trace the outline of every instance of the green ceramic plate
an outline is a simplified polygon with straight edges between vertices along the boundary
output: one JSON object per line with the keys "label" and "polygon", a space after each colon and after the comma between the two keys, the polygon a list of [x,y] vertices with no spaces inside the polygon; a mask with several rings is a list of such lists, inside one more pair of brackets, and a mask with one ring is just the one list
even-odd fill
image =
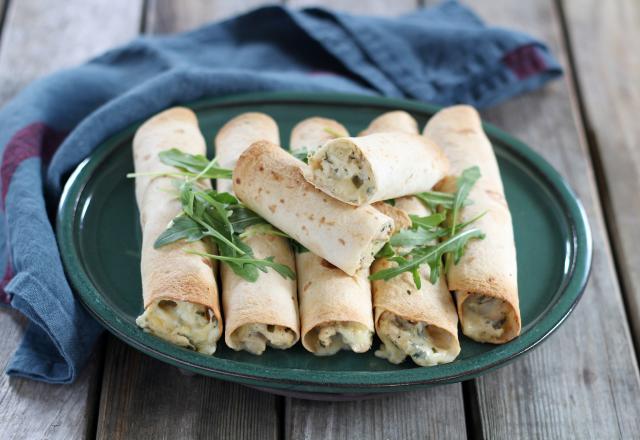
{"label": "green ceramic plate", "polygon": [[[58,241],[68,276],[80,300],[107,329],[132,346],[156,358],[190,371],[282,393],[336,393],[353,395],[412,389],[416,387],[459,381],[477,376],[506,363],[537,345],[563,322],[578,301],[588,278],[591,256],[591,241],[588,223],[581,205],[565,182],[551,166],[524,144],[486,123],[485,128],[494,144],[514,222],[519,271],[520,301],[523,322],[522,335],[510,343],[499,346],[476,343],[462,336],[462,352],[455,362],[443,366],[420,368],[409,362],[396,366],[375,357],[372,350],[364,355],[345,352],[326,358],[314,357],[299,345],[287,351],[269,350],[261,356],[230,350],[222,342],[214,356],[208,356],[172,345],[142,331],[134,323],[142,309],[139,258],[141,239],[134,193],[134,182],[124,177],[133,170],[131,142],[137,126],[132,126],[109,139],[78,167],[68,181],[60,203],[57,225]],[[416,102],[351,95],[280,93],[247,95],[206,100],[188,105],[196,111],[205,138],[211,143],[217,130],[232,117],[247,111],[266,112],[279,122],[282,139],[287,141],[291,127],[303,118],[319,115],[340,120],[353,134],[363,129],[372,118],[388,110],[403,109],[411,113],[422,126],[438,108]]]}

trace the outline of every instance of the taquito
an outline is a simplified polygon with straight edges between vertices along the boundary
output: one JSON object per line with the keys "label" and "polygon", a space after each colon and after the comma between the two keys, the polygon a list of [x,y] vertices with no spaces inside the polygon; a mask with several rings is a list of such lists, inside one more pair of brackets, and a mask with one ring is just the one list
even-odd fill
{"label": "taquito", "polygon": [[[199,241],[188,243],[180,241],[155,249],[154,244],[158,237],[181,211],[181,205],[177,197],[173,180],[166,177],[145,175],[136,177],[136,192],[143,237],[141,256],[141,271],[144,307],[144,313],[136,319],[136,323],[145,330],[175,344],[187,347],[208,354],[214,353],[223,328],[220,312],[217,287],[214,275],[215,262],[197,255],[187,254],[186,250],[211,253],[215,251],[207,242]],[[206,143],[200,132],[195,114],[189,109],[177,107],[163,112],[146,121],[136,132],[133,142],[134,165],[137,173],[173,172],[177,170],[161,163],[158,154],[162,151],[173,147],[192,154],[206,154]],[[202,181],[201,185],[210,186],[209,181]]]}
{"label": "taquito", "polygon": [[418,125],[415,119],[408,113],[401,110],[386,112],[372,120],[367,128],[359,133],[360,137],[371,134],[389,132],[401,132],[415,135],[419,133]]}
{"label": "taquito", "polygon": [[[376,332],[382,343],[379,350],[374,354],[395,364],[401,363],[409,355],[417,365],[428,366],[451,362],[456,358],[460,351],[457,328],[458,318],[455,306],[447,287],[444,277],[440,277],[436,284],[431,284],[429,267],[425,266],[420,269],[421,288],[417,289],[410,273],[406,273],[388,280],[377,280],[372,282],[374,312]],[[380,201],[374,205],[393,218],[397,229],[411,227],[410,214],[421,216],[430,215],[429,211],[416,197],[408,196],[396,199],[393,206]],[[419,129],[414,118],[404,111],[386,112],[374,120],[365,131],[369,133],[394,131],[417,134]],[[397,265],[385,259],[377,259],[371,267],[372,273]]]}
{"label": "taquito", "polygon": [[233,190],[244,204],[308,249],[350,275],[355,275],[359,269],[369,267],[375,255],[388,239],[393,228],[393,221],[370,206],[354,207],[343,203],[325,194],[306,181],[303,175],[306,165],[278,146],[266,141],[260,141],[255,143],[241,155],[233,172]]}
{"label": "taquito", "polygon": [[361,137],[345,137],[327,141],[309,160],[309,170],[304,177],[317,188],[337,199],[349,204],[360,206],[429,190],[447,174],[449,165],[446,157],[440,148],[428,139],[417,134],[396,133],[376,133]]}
{"label": "taquito", "polygon": [[[376,280],[372,282],[374,315],[376,332],[382,343],[380,349],[374,354],[395,364],[400,364],[408,355],[419,366],[431,366],[451,362],[458,356],[460,349],[457,330],[458,318],[453,300],[443,277],[435,284],[430,283],[430,270],[427,264],[420,267],[421,289],[416,287],[411,273],[406,272],[388,280]],[[407,213],[421,216],[430,215],[429,210],[415,197],[395,198],[395,207]],[[375,261],[371,268],[372,274],[398,264],[381,258]]]}
{"label": "taquito", "polygon": [[[220,269],[222,289],[222,301],[225,318],[225,342],[231,348],[238,351],[244,350],[257,355],[263,354],[267,346],[285,350],[295,344],[299,338],[299,322],[295,280],[286,279],[270,267],[266,273],[261,273],[255,282],[248,281],[234,273],[224,262]],[[234,118],[225,124],[218,132],[214,141],[216,156],[221,167],[233,169],[240,154],[255,141],[265,140],[279,145],[279,135],[277,123],[270,116],[260,113],[245,113]],[[260,259],[273,256],[276,262],[295,268],[293,252],[287,239],[279,236],[259,234],[250,236],[243,240],[252,250],[255,257]],[[229,193],[232,189],[230,180],[217,179],[216,184],[218,191]],[[246,232],[252,231],[250,226]]]}
{"label": "taquito", "polygon": [[440,145],[451,161],[450,175],[437,188],[442,191],[452,192],[456,190],[456,177],[469,167],[478,166],[482,174],[467,197],[473,202],[462,209],[459,221],[466,222],[485,212],[487,213],[470,226],[484,231],[485,239],[469,241],[464,254],[457,265],[450,266],[447,276],[449,289],[455,292],[459,316],[464,334],[478,342],[504,343],[519,335],[521,327],[518,292],[516,254],[511,216],[505,197],[497,161],[490,142],[483,130],[480,118],[476,110],[468,106],[453,106],[440,111],[429,120],[424,130],[424,134]]}
{"label": "taquito", "polygon": [[[368,280],[369,267],[361,269],[352,277],[310,251],[296,252],[296,259],[302,340],[303,346],[309,351],[317,355],[332,355],[342,349],[349,349],[355,352],[368,351],[371,346],[374,327],[373,322],[370,284]],[[290,150],[294,152],[305,150],[311,153],[328,140],[337,136],[349,136],[345,127],[333,120],[316,117],[301,121],[293,128],[290,140]]]}

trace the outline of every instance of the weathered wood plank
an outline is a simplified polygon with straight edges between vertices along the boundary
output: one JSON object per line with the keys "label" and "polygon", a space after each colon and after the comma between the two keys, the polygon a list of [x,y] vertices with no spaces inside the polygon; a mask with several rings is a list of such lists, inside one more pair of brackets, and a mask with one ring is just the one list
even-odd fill
{"label": "weathered wood plank", "polygon": [[[218,438],[225,439],[248,438],[273,439],[278,437],[281,403],[281,398],[249,389],[235,384],[198,376],[184,376],[175,368],[145,356],[111,337],[108,346],[104,370],[97,434],[98,438]],[[175,2],[159,0],[150,2],[147,12],[147,30],[155,32],[175,32],[189,29],[247,8],[250,2],[209,2],[201,1]]]}
{"label": "weathered wood plank", "polygon": [[20,0],[10,3],[2,35],[0,50],[0,102],[6,101],[28,83],[47,73],[77,64],[114,46],[125,42],[136,36],[139,28],[142,0],[129,1],[125,0],[106,1],[102,0],[83,1],[77,0],[61,2],[53,0]]}
{"label": "weathered wood plank", "polygon": [[256,7],[271,4],[276,4],[281,2],[260,0],[222,1],[200,0],[186,0],[178,2],[171,0],[149,0],[146,31],[150,33],[158,33],[177,32],[192,29],[209,21],[224,19],[232,15],[244,12]]}
{"label": "weathered wood plank", "polygon": [[450,439],[466,439],[465,418],[461,385],[455,384],[420,391],[398,394],[371,400],[332,403],[305,401],[294,399],[288,399],[285,414],[285,439],[413,439],[417,438]]}
{"label": "weathered wood plank", "polygon": [[[286,402],[285,419],[285,439],[309,438],[322,438],[326,439],[343,438],[371,438],[375,439],[400,438],[466,438],[466,430],[462,389],[461,384],[456,384],[373,400],[335,403],[328,404],[287,398]],[[375,0],[371,1],[348,1],[332,0],[321,5],[355,13],[385,15],[391,16],[411,11],[419,5],[417,1],[384,2]],[[305,6],[316,2],[301,0],[288,1],[291,6]]]}
{"label": "weathered wood plank", "polygon": [[188,376],[183,374],[176,368],[148,357],[112,337],[108,343],[97,433],[97,439],[176,438],[199,438],[232,439],[245,438],[274,439],[278,437],[278,410],[274,396],[230,383],[219,381],[199,375]]}
{"label": "weathered wood plank", "polygon": [[[484,436],[490,438],[628,438],[636,436],[639,429],[640,403],[640,385],[636,360],[632,347],[595,185],[593,171],[580,124],[576,124],[577,110],[568,76],[548,86],[544,90],[521,97],[484,113],[486,118],[522,139],[539,152],[565,176],[581,198],[591,222],[594,244],[594,257],[590,283],[580,305],[560,330],[540,348],[509,366],[480,378],[476,381],[480,415]],[[489,22],[523,30],[537,36],[550,45],[565,67],[569,69],[562,41],[561,25],[552,1],[522,2],[469,0]]]}
{"label": "weathered wood plank", "polygon": [[[141,1],[120,0],[87,2],[80,0],[61,2],[50,0],[20,0],[11,2],[5,18],[0,43],[0,106],[32,80],[59,68],[68,67],[136,35],[140,21]],[[73,385],[51,385],[0,375],[0,438],[7,439],[60,438],[66,440],[93,436],[97,398],[97,382],[102,349],[94,357]],[[0,368],[3,372],[10,357],[21,339],[25,325],[25,319],[16,312],[4,309],[0,313]],[[96,17],[100,17],[100,26],[95,25]]]}
{"label": "weathered wood plank", "polygon": [[576,65],[576,75],[582,99],[584,121],[596,162],[596,172],[602,172],[603,203],[615,252],[628,307],[629,317],[637,346],[640,346],[640,254],[635,247],[640,240],[640,150],[640,127],[637,122],[640,103],[640,2],[633,0],[606,2],[565,0],[563,8],[574,61]]}

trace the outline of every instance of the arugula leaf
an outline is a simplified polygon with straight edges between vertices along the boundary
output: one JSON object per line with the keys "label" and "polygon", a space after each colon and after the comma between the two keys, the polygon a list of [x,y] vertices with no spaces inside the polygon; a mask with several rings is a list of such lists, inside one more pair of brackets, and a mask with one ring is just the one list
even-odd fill
{"label": "arugula leaf", "polygon": [[452,237],[433,246],[426,246],[413,249],[409,254],[404,256],[396,255],[388,258],[389,261],[397,262],[396,266],[381,270],[369,276],[369,280],[388,280],[397,276],[405,272],[411,272],[417,288],[421,289],[421,282],[418,270],[422,264],[428,264],[431,270],[430,279],[431,284],[437,282],[442,270],[442,258],[445,253],[452,252],[455,254],[458,260],[462,255],[465,247],[469,240],[474,239],[480,239],[484,238],[484,234],[478,228],[473,228],[459,233]]}
{"label": "arugula leaf", "polygon": [[184,172],[195,175],[191,177],[215,179],[222,178],[232,178],[232,170],[222,168],[218,166],[215,158],[211,161],[202,155],[192,155],[175,148],[159,152],[160,159],[165,165],[173,166]]}
{"label": "arugula leaf", "polygon": [[256,259],[247,255],[240,257],[232,257],[228,256],[211,254],[188,250],[187,253],[198,255],[209,258],[225,262],[231,262],[241,266],[244,270],[244,268],[253,266],[259,270],[266,273],[269,267],[273,268],[278,273],[285,278],[295,279],[295,274],[292,269],[285,265],[275,262],[273,255],[264,259]]}
{"label": "arugula leaf", "polygon": [[392,206],[395,206],[396,202],[395,199],[388,199],[383,201],[385,202],[383,203],[386,203]]}
{"label": "arugula leaf", "polygon": [[445,209],[452,209],[454,200],[454,195],[450,193],[441,192],[437,191],[428,191],[415,194],[414,196],[424,202],[432,211],[436,211],[438,206],[440,206]]}
{"label": "arugula leaf", "polygon": [[186,215],[181,215],[173,219],[171,225],[155,240],[154,247],[156,249],[179,240],[185,239],[188,242],[193,242],[202,239],[204,236],[199,225]]}
{"label": "arugula leaf", "polygon": [[412,223],[412,227],[419,227],[428,229],[437,227],[446,220],[446,213],[440,212],[427,216],[419,216],[411,214],[410,216]]}
{"label": "arugula leaf", "polygon": [[[232,195],[228,193],[219,193],[210,189],[201,189],[194,181],[184,181],[180,187],[180,200],[182,204],[182,213],[176,217],[168,229],[161,234],[155,244],[156,248],[183,239],[190,241],[210,237],[218,247],[219,254],[214,258],[227,264],[237,275],[251,282],[255,282],[259,276],[259,271],[265,272],[269,266],[284,277],[295,278],[295,274],[291,268],[275,262],[272,257],[261,259],[254,258],[251,248],[241,240],[241,237],[234,225],[245,232],[249,224],[257,225],[261,224],[271,226],[256,214],[239,204],[238,200]],[[212,254],[203,255],[213,259]]]}
{"label": "arugula leaf", "polygon": [[437,239],[448,235],[448,231],[445,229],[440,229],[430,230],[422,228],[416,229],[407,229],[399,231],[391,237],[388,243],[389,244],[394,247],[409,247],[424,246],[432,244],[433,241]]}
{"label": "arugula leaf", "polygon": [[[454,195],[454,201],[449,215],[451,227],[450,232],[450,237],[455,236],[457,228],[457,223],[460,210],[464,204],[473,186],[481,176],[479,167],[476,166],[465,169],[456,181],[456,191]],[[453,261],[455,264],[459,259],[459,255],[450,253],[446,255],[445,268],[445,273],[447,273]]]}
{"label": "arugula leaf", "polygon": [[295,151],[290,151],[290,154],[294,156],[297,159],[305,163],[306,164],[308,164],[308,158],[310,151],[306,148],[302,148]]}
{"label": "arugula leaf", "polygon": [[387,242],[377,253],[375,257],[376,259],[381,258],[386,258],[391,257],[395,255],[395,251],[393,248],[391,243]]}

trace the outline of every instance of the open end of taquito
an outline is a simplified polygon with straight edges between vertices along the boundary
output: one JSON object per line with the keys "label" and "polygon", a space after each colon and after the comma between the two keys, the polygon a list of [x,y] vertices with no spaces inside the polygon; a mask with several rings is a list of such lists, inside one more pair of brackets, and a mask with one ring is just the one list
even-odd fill
{"label": "open end of taquito", "polygon": [[357,206],[429,190],[448,172],[448,160],[438,146],[421,135],[398,132],[386,132],[360,137],[339,138],[326,142],[309,160],[309,172],[305,176],[314,186],[335,198],[349,204]]}
{"label": "open end of taquito", "polygon": [[[417,288],[411,274],[405,273],[385,281],[377,280],[372,282],[376,332],[383,343],[375,355],[395,364],[401,363],[408,356],[419,366],[430,366],[452,362],[458,355],[460,351],[457,329],[458,318],[455,307],[444,278],[440,277],[436,284],[430,284],[430,268],[423,265],[420,269],[421,289]],[[422,216],[428,215],[429,211],[417,198],[411,196],[395,199],[394,207],[382,206],[394,220],[410,214]],[[375,261],[371,269],[372,274],[398,264],[382,258]]]}

